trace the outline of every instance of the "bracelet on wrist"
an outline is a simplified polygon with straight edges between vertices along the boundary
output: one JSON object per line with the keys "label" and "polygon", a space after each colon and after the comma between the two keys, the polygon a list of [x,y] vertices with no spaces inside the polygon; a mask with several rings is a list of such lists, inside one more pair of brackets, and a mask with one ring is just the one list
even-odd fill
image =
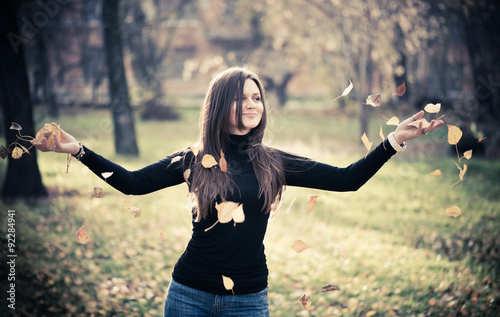
{"label": "bracelet on wrist", "polygon": [[75,154],[71,156],[75,157],[79,162],[81,159],[85,154],[85,152],[83,146],[81,142],[79,142],[79,151]]}
{"label": "bracelet on wrist", "polygon": [[389,142],[395,151],[399,153],[399,152],[403,152],[406,148],[407,146],[406,142],[404,142],[401,144],[399,144],[396,140],[394,136],[394,132],[391,132],[387,137]]}

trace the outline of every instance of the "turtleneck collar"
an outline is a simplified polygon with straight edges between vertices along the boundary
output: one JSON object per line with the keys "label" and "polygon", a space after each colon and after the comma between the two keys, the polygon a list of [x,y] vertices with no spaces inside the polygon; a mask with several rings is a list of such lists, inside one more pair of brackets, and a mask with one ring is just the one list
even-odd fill
{"label": "turtleneck collar", "polygon": [[232,134],[229,136],[228,149],[229,155],[245,155],[247,151],[249,145],[249,141],[251,136],[251,132],[248,133],[244,135],[238,135]]}

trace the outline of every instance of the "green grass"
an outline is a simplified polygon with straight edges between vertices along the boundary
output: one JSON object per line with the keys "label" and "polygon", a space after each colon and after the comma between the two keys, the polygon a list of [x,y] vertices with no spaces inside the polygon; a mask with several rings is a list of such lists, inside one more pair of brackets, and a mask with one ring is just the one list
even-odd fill
{"label": "green grass", "polygon": [[[270,275],[270,316],[495,316],[500,306],[499,278],[500,162],[473,157],[470,161],[461,160],[469,166],[462,185],[451,186],[458,180],[457,157],[447,155],[445,133],[441,131],[410,143],[407,151],[395,157],[366,185],[355,193],[334,193],[307,189],[287,188],[283,205],[270,222],[265,241]],[[84,315],[161,316],[164,297],[173,266],[184,249],[191,232],[190,213],[186,206],[186,185],[181,185],[144,196],[124,196],[90,173],[80,162],[73,161],[67,175],[65,155],[42,152],[38,157],[43,179],[51,194],[49,199],[31,204],[17,203],[1,207],[16,210],[17,248],[23,263],[18,269],[21,276],[31,277],[29,294],[18,288],[18,311],[31,315]],[[270,122],[268,141],[275,146],[339,166],[345,166],[364,155],[366,151],[359,141],[359,127],[356,119],[323,110],[307,111],[285,109]],[[95,151],[130,169],[137,169],[195,141],[197,137],[198,109],[180,109],[182,120],[173,122],[137,122],[136,126],[141,154],[139,158],[125,158],[114,155],[111,120],[107,111],[90,111],[60,118],[57,123]],[[386,121],[378,115],[373,115],[368,136],[377,145],[379,124]],[[75,233],[83,224],[92,241],[82,246],[76,242]],[[289,247],[296,239],[302,239],[310,247],[299,254]],[[462,208],[462,217],[450,218],[444,211],[453,204]],[[143,210],[141,217],[135,218],[126,208],[126,199]],[[306,216],[308,195],[319,195],[311,216]],[[312,308],[306,311],[298,301],[302,293],[311,296]],[[107,196],[99,199],[91,197],[95,186],[103,188]],[[322,293],[320,288],[328,284],[338,285],[341,291]],[[444,175],[437,177],[428,174],[439,167]],[[1,234],[5,236],[6,226],[2,219]],[[6,162],[0,162],[1,170],[5,170]],[[391,129],[385,125],[385,135]]]}

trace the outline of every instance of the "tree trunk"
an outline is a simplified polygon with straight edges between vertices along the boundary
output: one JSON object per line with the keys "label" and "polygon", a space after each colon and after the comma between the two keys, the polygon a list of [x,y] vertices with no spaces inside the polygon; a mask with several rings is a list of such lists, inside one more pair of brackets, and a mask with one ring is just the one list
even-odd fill
{"label": "tree trunk", "polygon": [[106,57],[108,70],[110,101],[110,108],[112,115],[114,127],[115,149],[118,154],[137,156],[138,152],[134,122],[133,111],[130,102],[125,74],[123,51],[120,23],[119,22],[119,0],[107,0],[103,2],[103,12],[102,16],[103,20]]}
{"label": "tree trunk", "polygon": [[[0,50],[2,54],[0,61],[0,92],[4,118],[3,126],[6,133],[7,144],[12,144],[16,139],[14,131],[9,129],[11,122],[17,122],[23,127],[22,134],[34,136],[35,132],[33,117],[33,112],[26,66],[23,53],[22,44],[27,41],[24,34],[20,34],[16,19],[19,8],[18,0],[1,1],[0,8]],[[12,159],[9,155],[7,171],[1,195],[3,199],[38,198],[47,196],[48,194],[43,184],[37,163],[37,152],[32,150],[30,155],[25,154],[19,159]]]}

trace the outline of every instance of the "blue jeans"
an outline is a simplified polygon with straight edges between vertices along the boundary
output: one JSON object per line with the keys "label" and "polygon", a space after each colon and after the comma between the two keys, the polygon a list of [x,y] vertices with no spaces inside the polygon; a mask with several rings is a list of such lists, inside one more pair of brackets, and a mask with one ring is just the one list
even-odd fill
{"label": "blue jeans", "polygon": [[269,317],[269,309],[268,288],[256,293],[243,295],[217,295],[191,288],[177,282],[172,279],[169,286],[165,302],[164,311],[164,317],[208,316],[220,317],[235,316]]}

